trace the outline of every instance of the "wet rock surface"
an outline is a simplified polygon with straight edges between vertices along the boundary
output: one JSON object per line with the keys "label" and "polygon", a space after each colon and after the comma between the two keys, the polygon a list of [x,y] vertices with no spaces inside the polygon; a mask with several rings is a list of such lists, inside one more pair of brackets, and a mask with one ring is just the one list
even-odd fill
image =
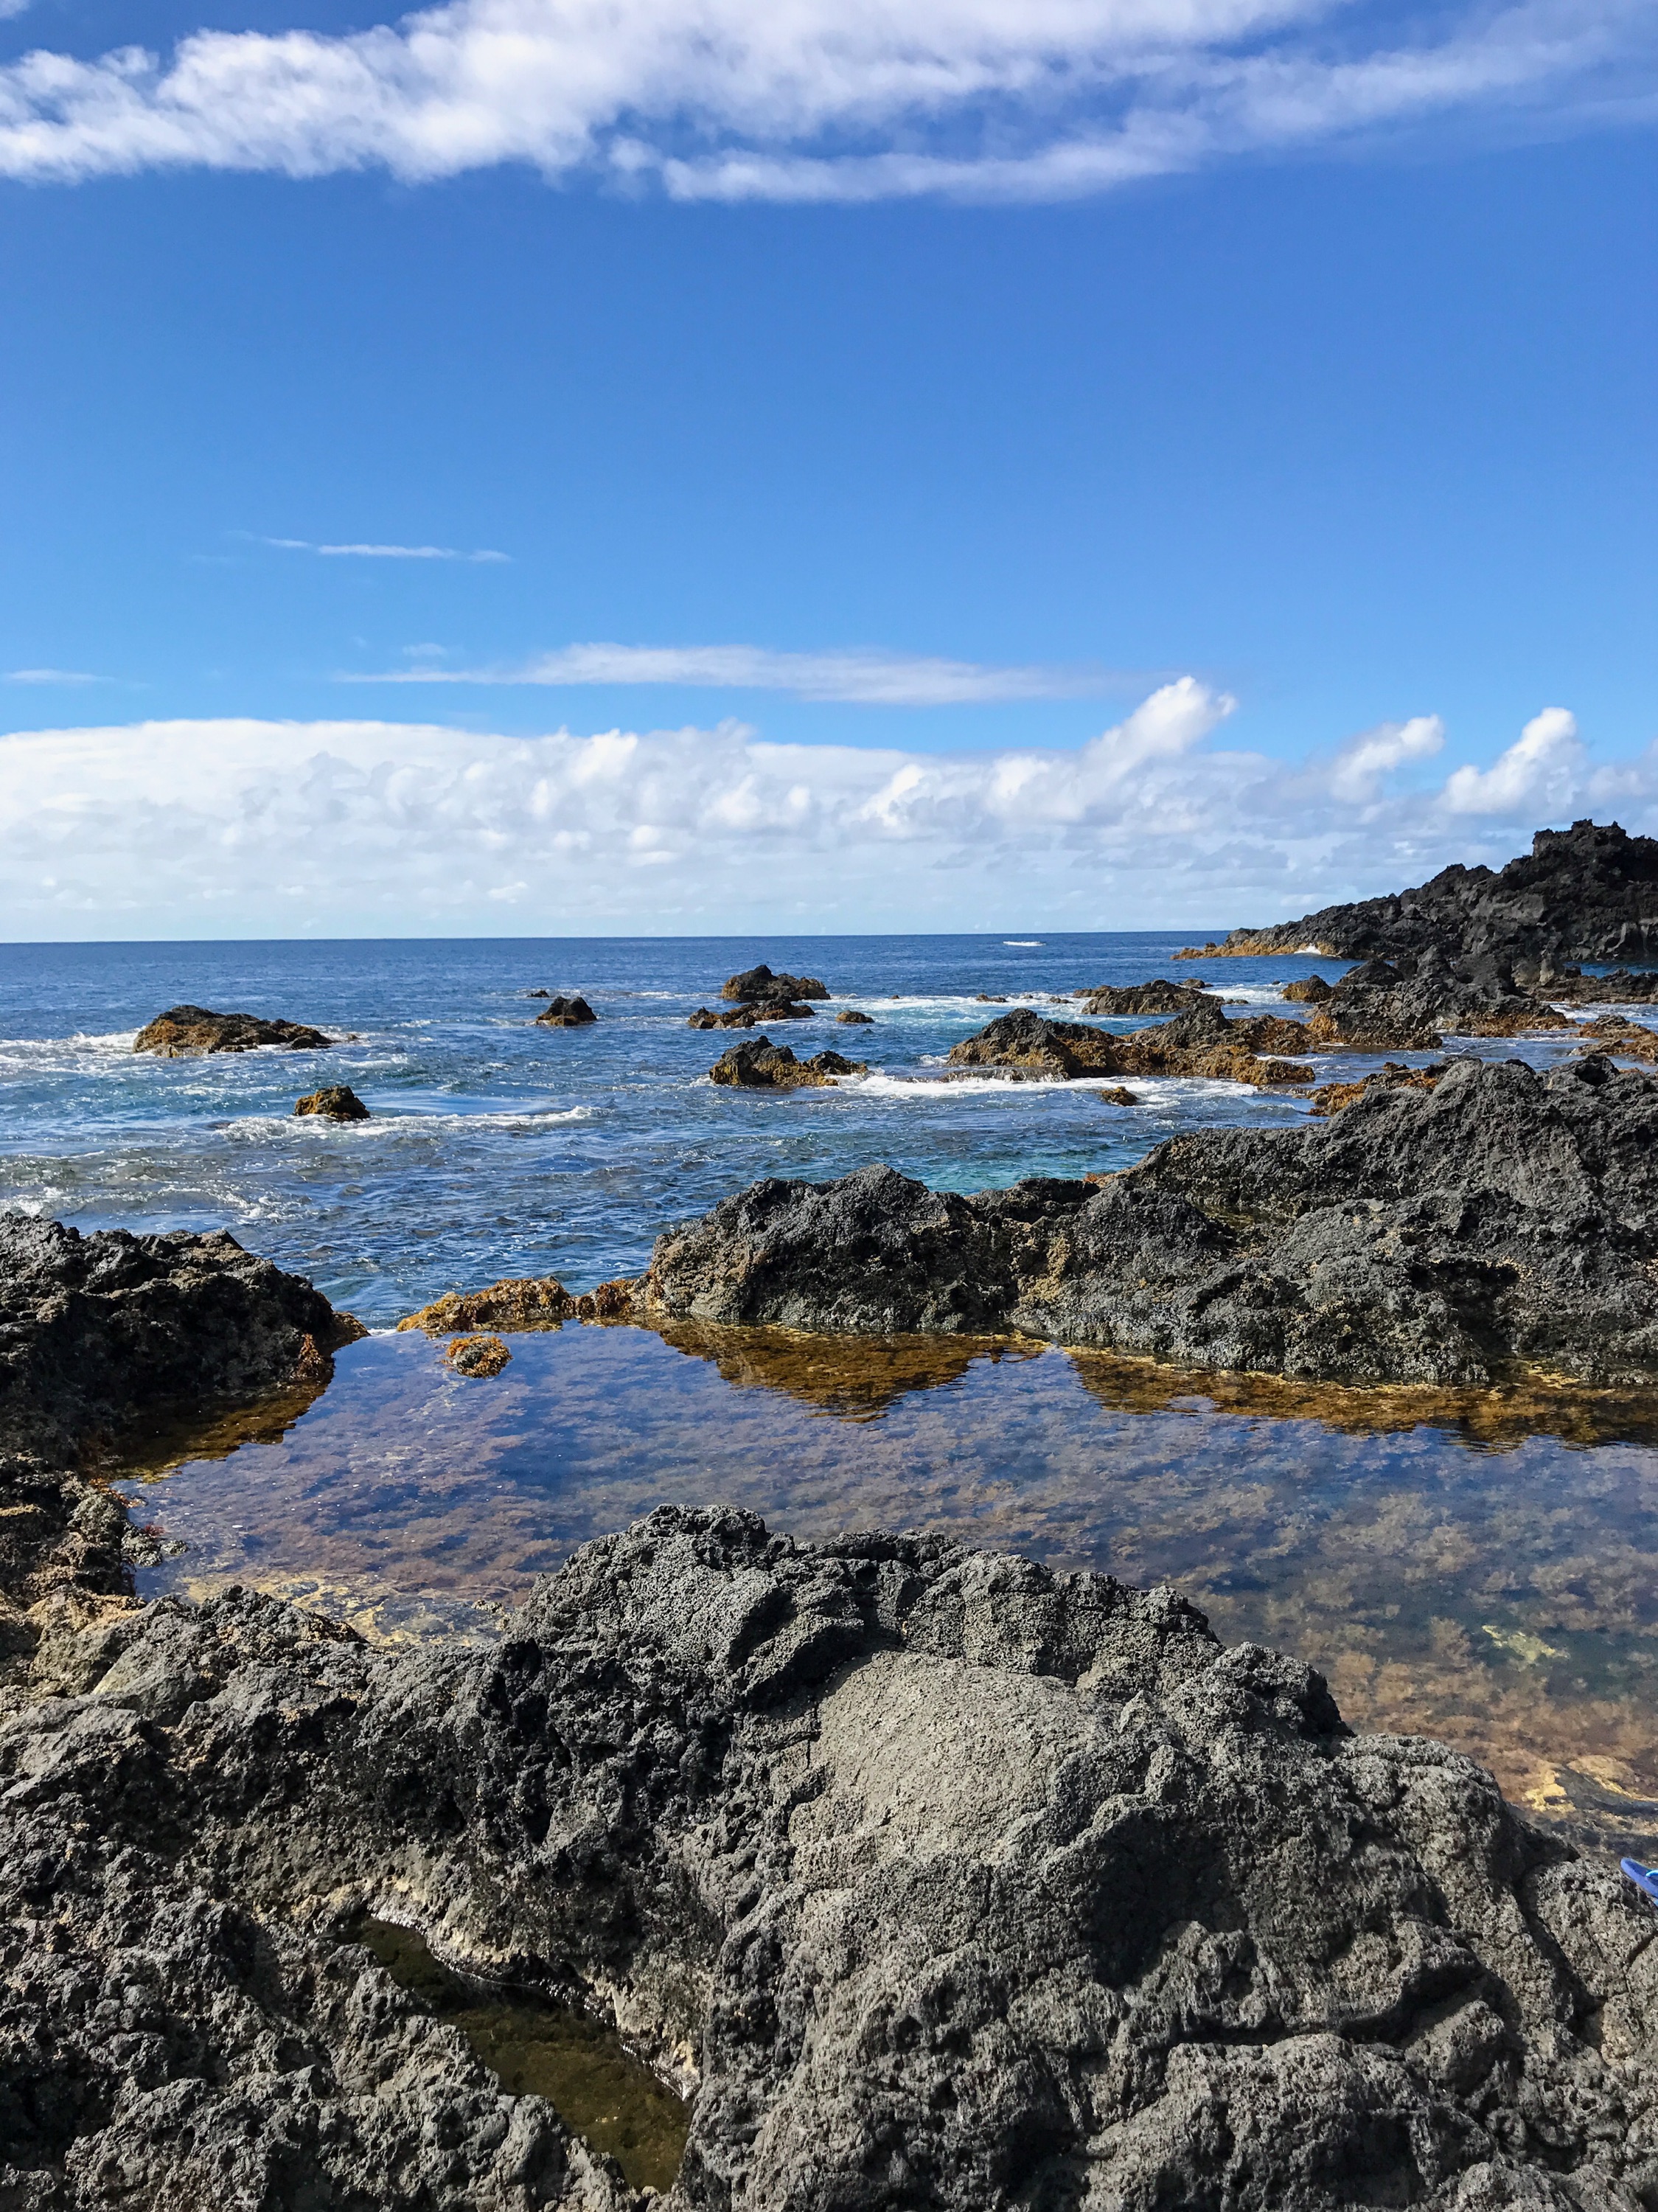
{"label": "wet rock surface", "polygon": [[178,1006],[160,1015],[137,1034],[133,1051],[169,1057],[221,1052],[241,1052],[270,1046],[301,1050],[328,1048],[334,1041],[314,1027],[286,1020],[271,1020],[244,1012],[220,1013],[191,1005]]}
{"label": "wet rock surface", "polygon": [[1187,994],[1186,1010],[1169,1022],[1121,1036],[1079,1023],[1055,1020],[1023,1006],[993,1020],[984,1030],[951,1047],[948,1058],[954,1067],[1005,1069],[1030,1075],[1070,1079],[1096,1073],[1141,1076],[1193,1076],[1260,1086],[1295,1085],[1311,1081],[1306,1071],[1276,1055],[1311,1052],[1307,1027],[1272,1015],[1246,1021],[1230,1021],[1214,999]]}
{"label": "wet rock surface", "polygon": [[1545,1001],[1515,990],[1511,975],[1494,963],[1485,977],[1474,982],[1455,976],[1437,957],[1429,956],[1408,979],[1386,961],[1370,960],[1352,969],[1316,1001],[1305,1033],[1317,1049],[1345,1048],[1365,1051],[1438,1050],[1446,1034],[1474,1037],[1509,1036],[1565,1030],[1568,1019]]}
{"label": "wet rock surface", "polygon": [[710,1071],[711,1080],[717,1085],[770,1091],[831,1086],[841,1077],[868,1073],[867,1064],[853,1061],[832,1050],[824,1050],[803,1061],[787,1046],[774,1046],[769,1039],[762,1036],[730,1048]]}
{"label": "wet rock surface", "polygon": [[498,1336],[487,1334],[457,1335],[446,1346],[445,1357],[448,1364],[457,1372],[470,1378],[486,1379],[501,1373],[511,1360],[511,1352]]}
{"label": "wet rock surface", "polygon": [[1074,995],[1084,1001],[1083,1011],[1091,1016],[1131,1016],[1138,1014],[1176,1014],[1189,1010],[1203,994],[1197,982],[1176,983],[1160,978],[1144,983],[1121,987],[1102,986],[1078,991]]}
{"label": "wet rock surface", "polygon": [[661,2071],[696,2091],[674,2205],[731,2211],[1206,2206],[1296,2212],[1375,2204],[1637,2208],[1658,2191],[1658,1945],[1615,1874],[1527,1827],[1473,1763],[1425,1740],[1350,1736],[1316,1674],[1251,1645],[1224,1651],[1181,1599],[926,1540],[868,1534],[798,1547],[745,1514],[665,1508],[541,1583],[493,1650],[390,1651],[249,1594],[150,1607],[118,1656],[91,1651],[76,1693],[26,1709],[0,1729],[0,1922],[9,1984],[0,2057],[10,2203],[182,2203],[209,2173],[220,2202],[510,2207],[625,2203],[619,2179],[568,2139],[544,2104],[495,2092],[454,2032],[423,2016],[342,1933],[365,1911],[420,1928],[438,1957],[476,1976],[598,2002]]}
{"label": "wet rock surface", "polygon": [[598,1017],[585,998],[579,994],[552,996],[546,1007],[535,1018],[536,1025],[570,1027],[584,1026],[596,1022]]}
{"label": "wet rock surface", "polygon": [[702,1320],[857,1332],[1009,1330],[1189,1364],[1361,1383],[1472,1384],[1540,1367],[1599,1383],[1649,1382],[1658,1370],[1658,1325],[1649,1289],[1658,1248],[1658,1079],[1591,1056],[1540,1077],[1523,1063],[1454,1060],[1432,1091],[1376,1085],[1326,1122],[1285,1131],[1201,1131],[1168,1141],[1103,1186],[1043,1178],[967,1196],[927,1188],[878,1166],[827,1184],[764,1180],[659,1240],[638,1295],[651,1309]]}
{"label": "wet rock surface", "polygon": [[753,1002],[826,1000],[831,994],[821,979],[774,972],[764,963],[752,969],[732,975],[721,987],[720,996],[725,1000]]}
{"label": "wet rock surface", "polygon": [[774,1020],[815,1019],[815,1008],[804,1003],[793,1003],[785,1000],[768,1000],[720,1011],[700,1006],[688,1019],[686,1025],[694,1029],[750,1030]]}
{"label": "wet rock surface", "polygon": [[343,1122],[356,1122],[371,1118],[370,1110],[349,1086],[333,1085],[302,1097],[297,1101],[294,1110],[295,1116],[314,1116]]}
{"label": "wet rock surface", "polygon": [[1293,952],[1312,948],[1333,957],[1360,960],[1380,957],[1412,968],[1431,947],[1454,963],[1473,963],[1493,955],[1515,969],[1525,981],[1550,981],[1582,960],[1629,962],[1658,959],[1658,841],[1584,819],[1564,831],[1540,830],[1529,852],[1497,871],[1455,864],[1424,884],[1399,893],[1333,907],[1266,929],[1235,929],[1224,942],[1195,949],[1182,957]]}
{"label": "wet rock surface", "polygon": [[245,1251],[228,1234],[133,1236],[119,1231],[86,1235],[58,1224],[13,1213],[0,1216],[0,1674],[27,1666],[55,1604],[71,1607],[123,1595],[128,1587],[120,1554],[125,1522],[118,1506],[79,1473],[84,1462],[137,1419],[164,1407],[255,1397],[299,1378],[326,1379],[331,1350],[361,1330],[306,1282]]}
{"label": "wet rock surface", "polygon": [[1658,1065],[1658,1031],[1620,1016],[1606,1015],[1594,1018],[1581,1026],[1585,1042],[1579,1049],[1636,1060],[1649,1065]]}

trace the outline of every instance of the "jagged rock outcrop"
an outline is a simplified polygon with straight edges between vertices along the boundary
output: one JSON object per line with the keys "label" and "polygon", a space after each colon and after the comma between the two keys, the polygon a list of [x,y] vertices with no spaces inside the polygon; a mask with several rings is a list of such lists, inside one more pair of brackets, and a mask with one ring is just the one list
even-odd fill
{"label": "jagged rock outcrop", "polygon": [[1331,1082],[1315,1088],[1307,1101],[1310,1114],[1325,1118],[1377,1091],[1398,1089],[1433,1090],[1447,1071],[1447,1063],[1442,1061],[1415,1069],[1400,1062],[1388,1061],[1382,1068],[1355,1080]]}
{"label": "jagged rock outcrop", "polygon": [[1360,960],[1381,957],[1411,969],[1431,946],[1459,965],[1496,957],[1527,982],[1552,981],[1582,961],[1658,961],[1658,841],[1583,819],[1565,831],[1540,830],[1529,852],[1499,870],[1453,865],[1423,885],[1400,892],[1331,908],[1266,929],[1234,929],[1224,942],[1193,949],[1178,957],[1278,954],[1311,948],[1327,956]]}
{"label": "jagged rock outcrop", "polygon": [[1505,1037],[1567,1029],[1568,1019],[1545,1001],[1514,991],[1511,980],[1496,973],[1479,981],[1467,981],[1452,975],[1435,955],[1428,955],[1408,980],[1386,961],[1370,960],[1351,970],[1317,1005],[1307,1024],[1306,1036],[1317,1049],[1345,1048],[1372,1052],[1439,1049],[1446,1035]]}
{"label": "jagged rock outcrop", "polygon": [[1591,1057],[1540,1076],[1523,1063],[1453,1060],[1431,1092],[1388,1086],[1371,1090],[1331,1120],[1287,1130],[1201,1130],[1166,1142],[1102,1187],[1041,1177],[969,1196],[936,1191],[878,1166],[827,1184],[768,1178],[659,1239],[639,1296],[645,1309],[706,1320],[860,1332],[1010,1330],[1207,1367],[1254,1370],[1355,1383],[1483,1384],[1532,1366],[1599,1383],[1648,1382],[1658,1376],[1658,1320],[1650,1290],[1658,1256],[1658,1079]]}
{"label": "jagged rock outcrop", "polygon": [[842,1025],[871,1025],[875,1018],[861,1010],[847,1008],[838,1012],[835,1018],[837,1024]]}
{"label": "jagged rock outcrop", "polygon": [[343,1122],[361,1121],[371,1118],[370,1110],[350,1087],[344,1085],[331,1085],[300,1097],[294,1109],[295,1117],[315,1116]]}
{"label": "jagged rock outcrop", "polygon": [[758,1003],[826,1000],[831,995],[826,985],[819,979],[774,972],[764,963],[752,969],[732,975],[721,986],[720,996],[725,1000]]}
{"label": "jagged rock outcrop", "polygon": [[751,1030],[775,1020],[815,1019],[815,1009],[809,1005],[781,1000],[768,1000],[756,1003],[749,1003],[721,1012],[701,1006],[688,1018],[687,1026],[695,1029]]}
{"label": "jagged rock outcrop", "polygon": [[1658,1065],[1658,1031],[1617,1015],[1605,1015],[1594,1018],[1582,1025],[1581,1033],[1584,1040],[1578,1050],[1588,1053],[1602,1052],[1610,1055],[1639,1060],[1649,1065]]}
{"label": "jagged rock outcrop", "polygon": [[127,1587],[120,1559],[124,1517],[118,1505],[77,1472],[90,1455],[142,1416],[259,1395],[295,1382],[326,1381],[332,1349],[362,1331],[306,1282],[246,1252],[228,1234],[133,1236],[119,1231],[82,1234],[56,1223],[10,1213],[0,1216],[0,1675],[28,1662],[52,1601],[117,1596]]}
{"label": "jagged rock outcrop", "polygon": [[220,1013],[191,1005],[179,1005],[161,1014],[139,1031],[134,1042],[133,1051],[169,1057],[222,1052],[240,1052],[276,1046],[294,1050],[329,1048],[334,1041],[313,1026],[285,1020],[271,1020],[243,1012]]}
{"label": "jagged rock outcrop", "polygon": [[865,1534],[799,1547],[744,1514],[665,1508],[542,1582],[492,1650],[379,1650],[248,1593],[150,1608],[119,1653],[89,1652],[82,1679],[0,1729],[0,1921],[9,1984],[0,2069],[11,2202],[89,2208],[118,2179],[139,2203],[187,2203],[205,2172],[216,2202],[571,2208],[625,2201],[536,2101],[490,2095],[457,2035],[423,2023],[355,1947],[327,1948],[361,1906],[421,1927],[440,1958],[525,1986],[593,1991],[637,2046],[697,2094],[671,2212],[1151,2211],[1171,2205],[1294,2212],[1411,2203],[1436,2212],[1636,2212],[1658,2192],[1658,1945],[1615,1872],[1527,1827],[1471,1761],[1424,1740],[1351,1737],[1315,1673],[1252,1646],[1224,1651],[1180,1598],[921,1539]]}
{"label": "jagged rock outcrop", "polygon": [[434,1337],[467,1334],[493,1330],[526,1331],[556,1328],[567,1320],[604,1321],[623,1317],[631,1310],[635,1285],[631,1279],[600,1283],[593,1291],[573,1295],[554,1277],[537,1279],[507,1279],[473,1292],[448,1292],[397,1323],[398,1331],[419,1329]]}
{"label": "jagged rock outcrop", "polygon": [[585,998],[579,994],[552,996],[546,1007],[535,1018],[535,1025],[572,1027],[583,1026],[597,1022],[597,1016]]}
{"label": "jagged rock outcrop", "polygon": [[1195,981],[1182,985],[1160,978],[1144,983],[1120,987],[1102,986],[1080,990],[1072,994],[1084,1002],[1083,1010],[1087,1015],[1126,1017],[1140,1014],[1177,1014],[1188,1010],[1202,997],[1201,987]]}
{"label": "jagged rock outcrop", "polygon": [[787,1046],[776,1046],[763,1036],[729,1048],[709,1072],[713,1083],[723,1086],[776,1091],[810,1087],[834,1087],[841,1077],[868,1073],[867,1064],[853,1061],[832,1050],[822,1051],[802,1062]]}
{"label": "jagged rock outcrop", "polygon": [[1330,998],[1334,988],[1324,977],[1315,975],[1310,977],[1296,980],[1284,986],[1282,995],[1285,1002],[1318,1005]]}
{"label": "jagged rock outcrop", "polygon": [[1230,1021],[1214,999],[1193,995],[1186,1011],[1165,1024],[1121,1036],[1080,1023],[1057,1021],[1023,1006],[993,1020],[984,1030],[953,1046],[947,1058],[957,1068],[987,1067],[1068,1079],[1099,1073],[1138,1076],[1193,1076],[1262,1085],[1297,1085],[1311,1080],[1306,1071],[1284,1059],[1261,1055],[1311,1052],[1305,1027],[1272,1015],[1248,1021]]}

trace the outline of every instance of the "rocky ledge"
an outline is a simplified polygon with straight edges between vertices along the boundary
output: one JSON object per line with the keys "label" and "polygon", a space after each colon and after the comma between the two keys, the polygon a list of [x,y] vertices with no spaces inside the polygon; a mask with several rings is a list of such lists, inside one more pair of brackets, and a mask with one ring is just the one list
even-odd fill
{"label": "rocky ledge", "polygon": [[1084,1024],[1055,1020],[1023,1006],[993,1020],[984,1030],[955,1045],[947,1057],[957,1067],[1005,1069],[1029,1075],[1071,1079],[1090,1075],[1187,1076],[1242,1082],[1257,1087],[1305,1085],[1312,1079],[1305,1070],[1272,1054],[1304,1054],[1313,1050],[1305,1025],[1271,1015],[1248,1021],[1230,1021],[1214,1000],[1191,994],[1185,1011],[1167,1022],[1121,1036]]}
{"label": "rocky ledge", "polygon": [[1206,1367],[1261,1370],[1359,1384],[1479,1385],[1536,1368],[1596,1383],[1648,1383],[1658,1376],[1658,1328],[1650,1287],[1658,1261],[1658,1078],[1593,1055],[1540,1076],[1524,1063],[1453,1060],[1431,1089],[1370,1085],[1332,1119],[1286,1130],[1202,1130],[1163,1142],[1137,1165],[1098,1184],[1040,1178],[972,1195],[935,1191],[882,1166],[824,1184],[768,1178],[660,1238],[635,1296],[640,1311],[819,1331],[1014,1332]]}
{"label": "rocky ledge", "polygon": [[712,1081],[717,1085],[770,1091],[790,1090],[806,1087],[834,1087],[841,1077],[868,1073],[867,1063],[855,1062],[832,1050],[822,1051],[802,1062],[787,1046],[776,1046],[763,1036],[729,1048],[709,1072]]}
{"label": "rocky ledge", "polygon": [[306,1282],[243,1250],[228,1234],[132,1236],[118,1231],[84,1236],[60,1224],[9,1213],[0,1217],[0,1676],[27,1666],[44,1632],[58,1632],[126,1589],[121,1553],[125,1520],[118,1505],[82,1473],[90,1458],[136,1420],[180,1407],[255,1398],[285,1385],[326,1381],[332,1349],[362,1331]]}
{"label": "rocky ledge", "polygon": [[1493,968],[1481,981],[1468,981],[1455,976],[1436,956],[1425,956],[1408,980],[1386,961],[1372,960],[1357,966],[1315,999],[1305,1036],[1317,1049],[1345,1048],[1370,1052],[1439,1049],[1447,1034],[1472,1037],[1507,1037],[1568,1029],[1568,1018],[1546,1002],[1515,990],[1512,976]]}
{"label": "rocky ledge", "polygon": [[686,1026],[699,1030],[750,1030],[773,1021],[816,1018],[813,1006],[785,1000],[768,1000],[719,1011],[700,1006],[688,1018]]}
{"label": "rocky ledge", "polygon": [[271,1020],[244,1012],[220,1013],[190,1005],[178,1006],[160,1015],[137,1033],[132,1049],[167,1057],[224,1052],[242,1052],[270,1046],[298,1050],[328,1048],[334,1041],[314,1027],[285,1020]]}
{"label": "rocky ledge", "polygon": [[1316,1673],[1254,1646],[1224,1650],[1179,1597],[927,1540],[870,1534],[799,1547],[745,1514],[665,1508],[542,1582],[494,1649],[375,1650],[310,1616],[242,1592],[135,1616],[125,1644],[67,1653],[61,1692],[0,1728],[0,1942],[8,1986],[0,2051],[0,2201],[35,2212],[121,2202],[616,2212],[645,2205],[536,2098],[509,2095],[349,1937],[361,1910],[417,1928],[450,1965],[507,1985],[586,1997],[695,2101],[670,2212],[1022,2212],[1311,2211],[1409,2203],[1442,2212],[1637,2212],[1658,2198],[1658,1944],[1617,1874],[1527,1826],[1471,1761],[1426,1740],[1351,1736]]}
{"label": "rocky ledge", "polygon": [[1079,990],[1072,995],[1082,1000],[1084,1012],[1091,1016],[1130,1017],[1141,1014],[1177,1014],[1189,1010],[1201,1000],[1205,987],[1195,979],[1183,985],[1159,978],[1139,984],[1119,987],[1102,986]]}

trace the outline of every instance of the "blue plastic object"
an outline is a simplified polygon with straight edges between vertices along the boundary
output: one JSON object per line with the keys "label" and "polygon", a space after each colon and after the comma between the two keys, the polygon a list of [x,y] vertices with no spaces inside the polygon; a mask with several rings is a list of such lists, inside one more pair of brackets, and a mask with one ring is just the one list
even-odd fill
{"label": "blue plastic object", "polygon": [[1623,1873],[1650,1902],[1658,1905],[1658,1869],[1649,1868],[1632,1859],[1625,1857],[1620,1860],[1620,1867]]}

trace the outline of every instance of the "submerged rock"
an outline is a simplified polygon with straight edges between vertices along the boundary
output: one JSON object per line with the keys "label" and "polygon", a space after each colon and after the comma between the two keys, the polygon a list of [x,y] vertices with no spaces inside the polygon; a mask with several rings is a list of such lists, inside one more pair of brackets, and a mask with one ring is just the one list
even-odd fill
{"label": "submerged rock", "polygon": [[919,1538],[869,1534],[798,1547],[746,1514],[668,1508],[579,1553],[509,1619],[495,1649],[376,1650],[275,1601],[234,1591],[198,1609],[164,1601],[80,1696],[32,1709],[0,1730],[0,1937],[8,1961],[2,2187],[18,2203],[90,2207],[116,2174],[135,2201],[577,2208],[630,2201],[538,2100],[495,2094],[459,2036],[429,2024],[359,1948],[327,1940],[363,1908],[420,1928],[437,1956],[476,1975],[594,1997],[661,2071],[697,2094],[671,2212],[1151,2211],[1171,2206],[1303,2212],[1407,2203],[1443,2212],[1640,2207],[1658,2190],[1658,1946],[1618,1875],[1526,1826],[1473,1762],[1426,1740],[1352,1737],[1316,1673],[1251,1645],[1225,1651],[1179,1597]]}
{"label": "submerged rock", "polygon": [[446,1335],[503,1328],[512,1330],[526,1330],[555,1327],[575,1315],[576,1301],[556,1278],[507,1279],[473,1293],[447,1293],[396,1324],[399,1331],[420,1329],[430,1335]]}
{"label": "submerged rock", "polygon": [[535,1018],[536,1025],[576,1027],[595,1023],[597,1016],[585,998],[578,994],[555,996]]}
{"label": "submerged rock", "polygon": [[711,1080],[718,1085],[768,1090],[783,1090],[806,1087],[833,1087],[841,1076],[868,1073],[867,1064],[853,1061],[831,1050],[823,1051],[801,1062],[790,1048],[775,1046],[763,1036],[728,1049],[710,1071]]}
{"label": "submerged rock", "polygon": [[1125,1087],[1119,1085],[1102,1090],[1097,1095],[1102,1102],[1122,1107],[1137,1107],[1142,1103],[1139,1097]]}
{"label": "submerged rock", "polygon": [[1122,1036],[1082,1024],[1054,1020],[1023,1007],[993,1020],[983,1030],[952,1047],[948,1060],[959,1067],[993,1067],[1068,1079],[1095,1073],[1200,1077],[1262,1085],[1297,1085],[1311,1080],[1305,1072],[1283,1059],[1260,1055],[1311,1051],[1305,1027],[1271,1015],[1247,1022],[1229,1021],[1215,1000],[1201,997],[1171,1021]]}
{"label": "submerged rock", "polygon": [[220,1052],[243,1052],[269,1046],[296,1050],[328,1048],[334,1041],[313,1027],[285,1020],[270,1020],[243,1012],[219,1013],[190,1005],[180,1005],[155,1018],[135,1038],[133,1050],[167,1057]]}
{"label": "submerged rock", "polygon": [[445,1358],[448,1364],[463,1376],[472,1378],[489,1378],[499,1374],[511,1360],[510,1352],[498,1336],[489,1334],[470,1334],[453,1337],[446,1346]]}
{"label": "submerged rock", "polygon": [[371,1118],[370,1111],[352,1089],[345,1085],[331,1085],[301,1097],[296,1103],[294,1111],[295,1116],[319,1116],[338,1121],[360,1121]]}
{"label": "submerged rock", "polygon": [[726,1000],[756,1002],[820,1000],[829,998],[829,988],[819,979],[774,972],[763,963],[756,967],[729,977],[721,988],[720,996]]}
{"label": "submerged rock", "polygon": [[1167,1141],[1096,1192],[1083,1182],[1038,1178],[969,1196],[936,1191],[880,1166],[825,1184],[768,1178],[659,1239],[639,1296],[647,1308],[704,1320],[870,1333],[1005,1330],[1181,1362],[1357,1383],[1483,1384],[1533,1365],[1599,1383],[1649,1382],[1658,1373],[1658,1324],[1650,1291],[1658,1255],[1658,1079],[1592,1057],[1540,1076],[1524,1064],[1453,1060],[1432,1090],[1371,1087],[1330,1121],[1285,1130],[1201,1130]]}

